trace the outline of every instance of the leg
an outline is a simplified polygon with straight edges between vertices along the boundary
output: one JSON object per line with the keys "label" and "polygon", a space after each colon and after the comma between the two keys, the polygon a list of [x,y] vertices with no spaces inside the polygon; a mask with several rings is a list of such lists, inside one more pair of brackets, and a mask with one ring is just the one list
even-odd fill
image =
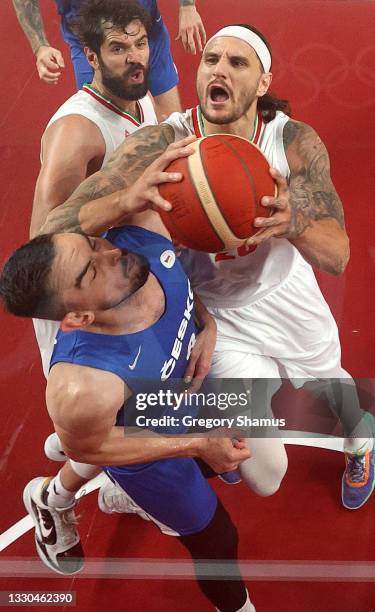
{"label": "leg", "polygon": [[[247,379],[251,376],[259,380],[251,381],[253,395],[252,402],[260,411],[259,416],[272,418],[271,401],[274,394],[280,386],[279,373],[276,363],[270,358],[227,350],[221,347],[215,353],[210,374],[214,378],[240,378]],[[267,437],[258,437],[254,436],[248,439],[248,444],[252,452],[252,457],[241,464],[240,471],[243,479],[254,492],[262,496],[269,496],[276,492],[279,488],[287,469],[287,456],[278,428],[267,428]]]}
{"label": "leg", "polygon": [[[192,459],[182,459],[161,460],[152,464],[147,464],[140,470],[129,466],[106,468],[106,472],[157,525],[167,527],[171,535],[178,536],[183,545],[188,549],[195,563],[195,569],[200,587],[209,600],[223,612],[238,612],[246,603],[247,595],[237,562],[237,548],[238,538],[237,531],[230,518],[201,472],[196,461]],[[226,580],[227,575],[220,568],[216,580],[208,580],[201,576],[199,561],[204,559],[216,562],[228,562],[223,569],[229,571],[234,580]],[[210,564],[210,571],[220,564]],[[242,612],[252,611],[253,607],[247,607]]]}
{"label": "leg", "polygon": [[89,480],[97,475],[101,470],[93,466],[67,461],[56,477],[52,478],[39,477],[34,479],[25,487],[23,497],[25,506],[35,525],[35,540],[37,552],[43,563],[50,569],[58,573],[66,575],[74,574],[82,569],[83,565],[84,555],[80,542],[80,538],[75,526],[77,522],[74,515],[75,497],[75,492]]}
{"label": "leg", "polygon": [[[180,536],[180,541],[188,550],[194,562],[195,570],[198,583],[203,593],[221,612],[234,612],[241,610],[245,612],[255,610],[250,601],[237,564],[238,554],[238,532],[230,517],[219,499],[217,509],[211,521],[206,528],[199,532],[184,536]],[[200,560],[213,560],[218,570],[217,579],[207,578],[202,571],[204,562]],[[233,579],[222,580],[229,577]]]}

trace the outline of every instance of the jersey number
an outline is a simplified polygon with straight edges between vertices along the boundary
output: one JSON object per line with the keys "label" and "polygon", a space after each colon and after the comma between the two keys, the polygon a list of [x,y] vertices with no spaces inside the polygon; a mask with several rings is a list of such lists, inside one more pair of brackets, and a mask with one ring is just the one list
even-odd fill
{"label": "jersey number", "polygon": [[215,262],[217,262],[225,260],[232,260],[237,258],[235,257],[241,257],[245,256],[254,251],[257,247],[257,245],[248,246],[244,244],[240,247],[237,248],[237,255],[232,255],[228,253],[230,252],[224,251],[216,254],[215,258]]}

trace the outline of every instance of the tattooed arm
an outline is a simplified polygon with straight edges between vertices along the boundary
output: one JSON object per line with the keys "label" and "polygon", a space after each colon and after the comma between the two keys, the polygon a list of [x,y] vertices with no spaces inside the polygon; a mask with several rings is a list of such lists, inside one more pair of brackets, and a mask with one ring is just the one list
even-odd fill
{"label": "tattooed arm", "polygon": [[56,83],[60,74],[59,68],[64,68],[64,61],[60,51],[50,46],[45,33],[39,5],[39,0],[12,0],[18,20],[25,34],[36,57],[36,64],[39,75],[41,79],[48,83]]}
{"label": "tattooed arm", "polygon": [[189,155],[192,151],[187,145],[196,138],[191,136],[174,144],[174,129],[165,123],[159,126],[146,127],[137,131],[120,146],[106,165],[98,172],[88,178],[75,190],[70,198],[62,205],[50,212],[39,233],[60,232],[80,232],[90,235],[99,235],[110,227],[127,223],[132,223],[163,234],[166,232],[159,215],[148,212],[149,208],[170,210],[170,205],[160,196],[157,186],[162,182],[182,180],[181,174],[163,172],[165,168],[175,159]]}
{"label": "tattooed arm", "polygon": [[278,185],[278,198],[265,197],[261,203],[276,210],[273,216],[265,220],[257,219],[254,225],[263,228],[255,237],[247,242],[250,244],[258,244],[271,236],[288,238],[311,265],[334,274],[339,274],[345,269],[349,256],[349,241],[345,230],[343,208],[330,176],[330,166],[327,150],[317,134],[310,126],[289,119],[284,128],[284,147],[291,173],[289,183],[276,171],[272,173]]}

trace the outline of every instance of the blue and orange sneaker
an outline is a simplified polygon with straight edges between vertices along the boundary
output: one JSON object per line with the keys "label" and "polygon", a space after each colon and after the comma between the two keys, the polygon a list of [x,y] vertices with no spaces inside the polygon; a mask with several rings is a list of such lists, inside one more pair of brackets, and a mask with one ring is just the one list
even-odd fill
{"label": "blue and orange sneaker", "polygon": [[345,452],[346,467],[342,481],[342,502],[345,508],[352,510],[357,509],[364,505],[371,495],[375,485],[375,476],[374,472],[375,454],[373,443],[365,452]]}

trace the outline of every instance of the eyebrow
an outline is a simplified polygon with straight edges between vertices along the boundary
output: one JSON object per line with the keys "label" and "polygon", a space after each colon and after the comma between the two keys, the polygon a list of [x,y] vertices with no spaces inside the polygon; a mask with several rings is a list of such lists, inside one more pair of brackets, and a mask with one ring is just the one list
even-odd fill
{"label": "eyebrow", "polygon": [[130,44],[129,44],[128,40],[125,42],[121,41],[112,40],[109,42],[109,46],[118,46],[126,48],[128,48],[126,47],[131,45],[132,42],[138,43],[145,40],[149,40],[147,34],[145,34],[141,37],[138,39],[134,41],[132,38],[133,36],[137,36],[137,34],[133,34],[135,35],[128,35],[128,39],[131,39]]}
{"label": "eyebrow", "polygon": [[[74,285],[75,288],[81,288],[81,283],[83,278],[87,272],[91,264],[91,258],[84,268],[76,278]],[[87,241],[91,249],[93,251],[93,247],[91,242],[89,238],[84,234],[82,234],[82,238],[83,236]]]}
{"label": "eyebrow", "polygon": [[[235,60],[239,60],[245,62],[249,65],[249,58],[245,56],[237,55],[233,55],[227,54],[230,61]],[[204,54],[204,59],[210,58],[214,58],[218,59],[222,54],[213,51],[209,51]]]}

